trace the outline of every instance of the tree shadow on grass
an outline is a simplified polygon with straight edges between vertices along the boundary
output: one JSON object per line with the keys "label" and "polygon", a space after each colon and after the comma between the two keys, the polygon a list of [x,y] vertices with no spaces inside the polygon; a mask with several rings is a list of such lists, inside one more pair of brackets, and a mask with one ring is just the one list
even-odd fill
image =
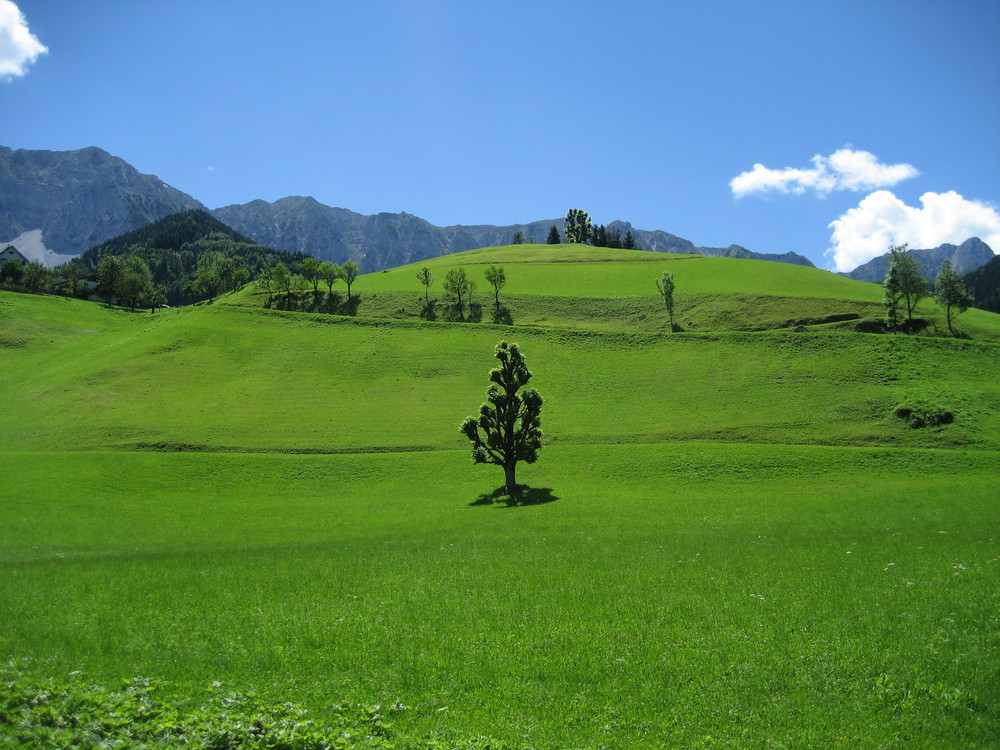
{"label": "tree shadow on grass", "polygon": [[482,494],[476,499],[469,506],[500,505],[507,507],[528,506],[546,504],[560,499],[552,493],[551,488],[534,488],[527,485],[518,485],[514,493],[508,493],[505,486],[501,486],[491,492]]}
{"label": "tree shadow on grass", "polygon": [[438,315],[437,310],[437,300],[427,300],[423,302],[420,314],[420,318],[424,320],[433,321],[437,320]]}
{"label": "tree shadow on grass", "polygon": [[493,305],[493,323],[498,324],[513,325],[513,319],[509,308],[502,305]]}

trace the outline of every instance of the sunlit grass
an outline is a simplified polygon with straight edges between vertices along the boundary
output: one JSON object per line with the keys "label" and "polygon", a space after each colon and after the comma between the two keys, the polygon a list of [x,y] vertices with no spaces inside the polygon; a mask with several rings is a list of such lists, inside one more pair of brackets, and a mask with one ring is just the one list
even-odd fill
{"label": "sunlit grass", "polygon": [[2,496],[2,596],[9,614],[0,636],[11,654],[53,655],[45,669],[111,682],[121,674],[155,676],[197,691],[213,680],[254,686],[271,699],[293,694],[319,712],[334,698],[362,702],[401,702],[413,709],[401,719],[407,733],[448,726],[538,745],[631,747],[639,736],[662,742],[730,735],[744,742],[843,743],[897,742],[907,733],[932,741],[984,742],[998,716],[994,622],[998,599],[996,453],[681,444],[672,446],[549,447],[522,479],[552,489],[556,501],[522,509],[471,505],[481,490],[500,481],[485,468],[470,469],[463,453],[330,456],[57,454],[0,454],[5,476],[20,477]]}
{"label": "sunlit grass", "polygon": [[[814,321],[796,333],[784,319],[877,311],[877,302],[835,293],[815,276],[800,276],[781,294],[764,293],[770,263],[744,260],[747,292],[726,292],[736,280],[718,275],[715,290],[680,295],[683,333],[668,334],[652,282],[669,255],[612,262],[613,252],[579,246],[536,263],[545,246],[465,254],[474,274],[484,262],[530,260],[507,269],[513,324],[426,322],[409,312],[421,293],[411,268],[359,278],[357,318],[262,309],[252,290],[220,303],[140,315],[59,298],[0,292],[0,658],[14,659],[32,680],[116,687],[137,676],[161,680],[180,708],[211,704],[218,690],[256,691],[272,706],[292,701],[339,726],[337,705],[391,706],[395,747],[497,747],[491,737],[517,748],[992,746],[1000,720],[997,546],[1000,446],[1000,348],[987,340],[861,334]],[[540,504],[511,508],[477,503],[502,481],[495,467],[473,466],[457,425],[482,402],[496,341],[518,341],[542,395],[545,442],[538,463],[518,470]],[[609,280],[651,288],[631,296],[563,295],[562,285],[589,287],[596,266],[612,270]],[[951,421],[917,430],[897,414],[899,407],[948,412]],[[967,330],[988,331],[1000,317],[969,311]]]}

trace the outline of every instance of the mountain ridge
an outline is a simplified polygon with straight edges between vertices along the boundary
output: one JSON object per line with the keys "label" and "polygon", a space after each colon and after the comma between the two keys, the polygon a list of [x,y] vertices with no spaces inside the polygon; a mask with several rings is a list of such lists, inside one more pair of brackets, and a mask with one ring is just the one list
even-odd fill
{"label": "mountain ridge", "polygon": [[[945,260],[949,260],[957,273],[963,275],[981,267],[994,258],[993,249],[977,237],[970,237],[959,245],[944,243],[935,248],[911,249],[910,254],[919,262],[921,274],[933,282]],[[889,254],[885,253],[842,275],[858,280],[882,283],[888,269]]]}
{"label": "mountain ridge", "polygon": [[[351,258],[367,273],[466,250],[511,244],[518,232],[527,242],[544,243],[552,226],[563,232],[563,217],[509,225],[459,225],[438,226],[407,212],[364,215],[342,208],[325,205],[311,196],[289,196],[270,202],[258,199],[244,204],[234,204],[211,210],[212,215],[256,242],[291,252],[305,252],[321,259],[342,262]],[[652,251],[767,260],[814,267],[808,259],[795,253],[775,254],[758,253],[734,244],[726,248],[703,247],[662,230],[642,230],[625,221],[617,220],[606,225],[623,235],[631,231],[640,248]]]}
{"label": "mountain ridge", "polygon": [[[206,207],[200,201],[168,185],[155,176],[142,174],[126,161],[94,146],[70,151],[18,150],[0,146],[0,239],[10,241],[34,230],[41,230],[44,249],[60,255],[75,256],[100,243],[174,213]],[[44,261],[49,255],[44,254],[36,259]]]}

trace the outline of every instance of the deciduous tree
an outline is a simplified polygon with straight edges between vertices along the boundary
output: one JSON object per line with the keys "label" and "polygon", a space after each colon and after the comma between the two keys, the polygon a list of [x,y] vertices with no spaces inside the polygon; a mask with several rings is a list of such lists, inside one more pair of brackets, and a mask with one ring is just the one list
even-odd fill
{"label": "deciduous tree", "polygon": [[341,267],[341,277],[347,286],[347,290],[348,302],[351,298],[351,288],[353,283],[359,274],[359,266],[352,260],[347,260]]}
{"label": "deciduous tree", "polygon": [[4,283],[19,284],[23,276],[24,266],[21,262],[11,259],[6,259],[0,265],[0,283]]}
{"label": "deciduous tree", "polygon": [[149,297],[154,287],[152,274],[146,262],[137,255],[125,256],[121,263],[121,273],[116,288],[116,295],[120,303],[127,306],[133,311]]}
{"label": "deciduous tree", "polygon": [[319,264],[319,275],[327,284],[328,288],[328,292],[331,296],[333,285],[338,279],[342,278],[343,270],[340,265],[329,261],[324,261]]}
{"label": "deciduous tree", "polygon": [[290,294],[292,285],[292,275],[288,267],[282,262],[277,262],[271,269],[271,277],[272,283],[275,289],[287,295]]}
{"label": "deciduous tree", "polygon": [[490,372],[491,385],[487,391],[487,402],[481,405],[478,417],[468,417],[461,426],[461,432],[471,441],[474,462],[494,464],[504,469],[506,490],[508,494],[516,492],[516,466],[518,462],[534,463],[541,446],[540,411],[544,399],[533,389],[521,390],[532,377],[517,346],[501,340],[495,348],[495,354],[501,365]]}
{"label": "deciduous tree", "polygon": [[425,286],[425,304],[429,304],[429,288],[434,282],[434,278],[430,268],[425,266],[426,267],[421,267],[416,276],[418,281]]}
{"label": "deciduous tree", "polygon": [[23,285],[28,288],[36,291],[48,288],[52,280],[52,272],[39,261],[33,260],[28,263],[24,270],[22,280]]}
{"label": "deciduous tree", "polygon": [[317,258],[310,256],[299,262],[298,267],[299,273],[308,281],[313,285],[314,294],[318,294],[318,286],[322,278],[320,269],[321,263]]}
{"label": "deciduous tree", "polygon": [[936,302],[945,309],[947,323],[949,330],[954,336],[955,332],[952,324],[955,317],[964,312],[971,306],[973,301],[967,292],[961,277],[953,268],[950,260],[946,259],[943,264],[935,280],[934,297]]}
{"label": "deciduous tree", "polygon": [[890,246],[889,253],[889,268],[883,284],[886,294],[889,294],[891,288],[895,295],[895,303],[897,308],[901,305],[905,306],[908,323],[912,321],[912,313],[919,301],[928,295],[928,280],[921,275],[919,262],[907,249],[907,244],[898,246]]}
{"label": "deciduous tree", "polygon": [[468,278],[468,276],[464,268],[460,267],[449,270],[446,274],[444,285],[445,291],[454,297],[459,311],[460,316],[464,316],[464,304],[470,298],[476,287],[475,282]]}
{"label": "deciduous tree", "polygon": [[674,295],[675,283],[673,275],[670,271],[663,271],[661,278],[656,281],[657,288],[663,298],[668,315],[669,324],[671,332],[674,330]]}
{"label": "deciduous tree", "polygon": [[492,286],[495,294],[495,307],[500,308],[499,292],[506,282],[505,272],[502,266],[495,265],[488,268],[485,272],[486,281]]}
{"label": "deciduous tree", "polygon": [[97,291],[101,298],[110,305],[117,297],[117,287],[122,271],[122,266],[121,259],[116,256],[105,256],[100,260],[97,271],[98,276],[97,285]]}

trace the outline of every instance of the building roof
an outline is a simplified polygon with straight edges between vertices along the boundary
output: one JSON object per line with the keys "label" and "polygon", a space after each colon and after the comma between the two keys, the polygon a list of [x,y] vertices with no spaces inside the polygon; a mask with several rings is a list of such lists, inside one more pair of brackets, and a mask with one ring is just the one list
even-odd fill
{"label": "building roof", "polygon": [[13,260],[21,262],[23,264],[28,264],[29,260],[19,251],[12,245],[8,245],[0,251],[0,262],[7,260]]}

